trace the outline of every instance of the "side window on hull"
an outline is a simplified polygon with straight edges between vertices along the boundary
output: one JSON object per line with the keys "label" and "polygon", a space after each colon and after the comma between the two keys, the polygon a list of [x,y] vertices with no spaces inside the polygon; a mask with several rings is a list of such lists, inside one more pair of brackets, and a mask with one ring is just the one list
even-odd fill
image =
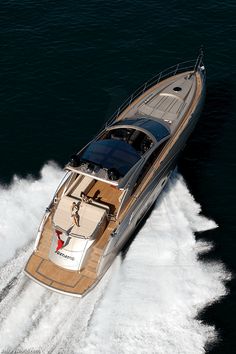
{"label": "side window on hull", "polygon": [[133,194],[136,190],[139,185],[150,170],[156,159],[162,150],[166,143],[166,141],[159,146],[153,152],[149,157],[141,170],[137,179],[133,190],[132,193]]}

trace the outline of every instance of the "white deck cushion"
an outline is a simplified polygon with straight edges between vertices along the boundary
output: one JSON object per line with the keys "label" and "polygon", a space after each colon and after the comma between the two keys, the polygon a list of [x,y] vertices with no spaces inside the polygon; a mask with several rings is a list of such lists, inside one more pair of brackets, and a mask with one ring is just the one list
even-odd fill
{"label": "white deck cushion", "polygon": [[53,217],[53,221],[55,225],[61,228],[66,231],[70,230],[70,233],[85,236],[83,237],[89,238],[94,232],[100,223],[104,220],[107,213],[105,208],[102,208],[96,205],[90,204],[83,202],[81,203],[78,214],[79,214],[79,222],[80,226],[72,225],[74,224],[73,220],[71,216],[71,208],[72,204],[75,199],[65,196],[60,200],[60,201]]}
{"label": "white deck cushion", "polygon": [[78,182],[77,179],[74,184],[72,186],[67,194],[68,195],[69,195],[72,197],[79,199],[81,195],[81,192],[84,192],[86,195],[88,192],[96,182],[92,177],[86,176],[82,176],[82,181],[81,178]]}

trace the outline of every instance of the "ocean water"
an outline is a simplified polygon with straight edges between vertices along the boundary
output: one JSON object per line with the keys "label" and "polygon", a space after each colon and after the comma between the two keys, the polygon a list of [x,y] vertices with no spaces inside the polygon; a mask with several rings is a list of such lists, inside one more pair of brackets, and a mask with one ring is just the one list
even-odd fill
{"label": "ocean water", "polygon": [[[39,337],[39,350],[56,352],[71,347],[74,352],[103,352],[131,352],[172,353],[234,353],[236,325],[236,290],[234,274],[236,268],[235,213],[235,133],[236,129],[235,110],[236,38],[235,21],[236,1],[218,1],[208,0],[204,3],[191,1],[106,1],[90,0],[70,1],[2,0],[0,8],[0,72],[1,76],[0,97],[0,148],[1,168],[0,172],[1,248],[1,326],[2,350],[20,345],[23,349],[34,348]],[[205,106],[197,126],[187,145],[179,162],[179,173],[169,185],[162,198],[131,246],[124,261],[117,260],[111,282],[106,278],[93,298],[85,299],[72,319],[73,331],[65,319],[72,315],[77,302],[49,293],[26,280],[20,272],[30,250],[43,209],[62,174],[61,168],[72,153],[80,149],[97,131],[124,99],[141,84],[160,71],[179,62],[195,58],[202,44],[204,48],[207,73],[207,93]],[[150,289],[150,295],[144,303],[133,302],[136,286],[140,280],[136,278],[134,267],[142,249],[148,247],[147,234],[150,243],[162,251],[152,261],[158,269],[158,278]],[[124,303],[129,304],[130,323],[125,323]],[[198,203],[207,219],[200,219]],[[186,268],[195,269],[193,280]],[[105,343],[106,334],[111,336],[111,344]],[[149,264],[137,264],[137,267],[150,268]],[[72,344],[67,341],[68,333],[72,333]],[[155,262],[159,259],[164,262],[160,268]],[[124,283],[124,293],[116,286]],[[169,298],[165,287],[169,288],[173,299]],[[162,234],[166,235],[166,240],[159,240]],[[142,309],[135,318],[137,308]],[[49,163],[53,160],[59,167]],[[189,202],[184,209],[186,197]],[[183,266],[187,258],[188,267]],[[114,307],[115,298],[119,306]],[[143,328],[140,320],[144,316]],[[119,319],[115,324],[113,316]]]}

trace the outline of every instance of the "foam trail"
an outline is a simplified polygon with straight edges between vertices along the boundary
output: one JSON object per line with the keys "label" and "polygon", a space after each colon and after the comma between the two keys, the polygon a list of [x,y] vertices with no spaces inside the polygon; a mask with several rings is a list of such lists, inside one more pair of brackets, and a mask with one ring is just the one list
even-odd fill
{"label": "foam trail", "polygon": [[50,163],[43,168],[41,177],[37,182],[31,179],[23,180],[16,178],[8,189],[0,187],[0,209],[4,217],[1,220],[0,238],[2,247],[0,275],[1,279],[0,296],[0,351],[17,349],[23,352],[36,349],[43,353],[102,353],[106,354],[121,353],[192,353],[196,354],[204,353],[205,342],[215,338],[216,334],[213,327],[204,325],[196,319],[197,311],[226,293],[223,281],[230,278],[220,263],[206,263],[199,261],[198,254],[209,250],[211,245],[202,241],[197,243],[193,231],[202,231],[216,227],[215,223],[200,215],[201,208],[194,200],[181,177],[177,175],[171,180],[151,215],[131,246],[122,264],[119,257],[110,270],[96,288],[83,299],[72,298],[53,293],[35,284],[22,274],[22,269],[32,249],[32,239],[35,235],[43,211],[62,176],[62,171]]}
{"label": "foam trail", "polygon": [[21,179],[15,176],[12,183],[9,187],[0,186],[0,212],[1,216],[0,225],[0,240],[1,244],[0,251],[0,265],[4,264],[5,262],[14,257],[16,251],[26,245],[28,242],[36,237],[37,229],[44,210],[50,201],[58,183],[64,173],[53,163],[49,163],[42,168],[41,177],[38,181],[31,178],[25,179]]}
{"label": "foam trail", "polygon": [[66,296],[61,296],[54,293],[52,297],[47,302],[43,310],[39,319],[37,325],[33,324],[31,331],[19,347],[23,351],[32,350],[32,347],[42,351],[42,353],[54,353],[61,352],[70,353],[71,343],[74,340],[73,335],[80,338],[84,338],[91,318],[96,307],[98,307],[103,294],[112,274],[114,277],[114,273],[119,265],[119,257],[114,264],[94,290],[88,294],[85,298],[79,299]]}
{"label": "foam trail", "polygon": [[8,348],[10,343],[11,346],[16,347],[29,330],[31,325],[30,317],[37,307],[43,294],[46,290],[31,282],[23,275],[22,271],[29,256],[32,251],[33,239],[35,239],[39,223],[45,209],[51,199],[56,187],[64,173],[53,163],[49,163],[41,170],[41,176],[37,181],[31,178],[21,179],[15,176],[12,183],[9,187],[0,186],[0,211],[1,215],[0,226],[0,240],[1,244],[0,253],[0,298],[1,342],[0,347],[1,351]]}
{"label": "foam trail", "polygon": [[[71,352],[82,353],[148,353],[182,353],[204,353],[206,343],[216,338],[214,327],[205,325],[196,319],[198,311],[225,294],[224,280],[229,279],[229,276],[220,263],[209,263],[201,262],[198,258],[198,245],[193,232],[207,230],[217,226],[214,222],[200,215],[201,208],[194,200],[181,177],[176,175],[170,182],[161,197],[153,212],[131,246],[129,251],[120,269],[118,277],[112,281],[100,305],[95,312],[84,340],[75,339]],[[204,246],[202,241],[200,248]]]}
{"label": "foam trail", "polygon": [[40,303],[42,297],[46,291],[43,287],[40,286],[35,283],[31,282],[30,286],[26,287],[17,299],[11,303],[11,308],[8,313],[6,318],[1,322],[0,330],[1,336],[0,348],[0,352],[7,351],[11,348],[17,348],[22,339],[27,333],[29,331],[32,324],[32,320],[34,317],[34,313]]}

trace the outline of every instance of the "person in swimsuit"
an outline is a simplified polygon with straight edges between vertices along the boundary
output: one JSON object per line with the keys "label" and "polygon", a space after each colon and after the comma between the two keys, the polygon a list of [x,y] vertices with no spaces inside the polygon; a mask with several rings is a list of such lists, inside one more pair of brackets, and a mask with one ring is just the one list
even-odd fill
{"label": "person in swimsuit", "polygon": [[79,223],[79,205],[74,202],[73,201],[71,208],[71,217],[75,225],[79,227],[80,226]]}
{"label": "person in swimsuit", "polygon": [[87,197],[87,195],[83,192],[81,192],[81,196],[80,194],[81,198],[81,200],[86,203],[91,203],[93,201],[92,198]]}

